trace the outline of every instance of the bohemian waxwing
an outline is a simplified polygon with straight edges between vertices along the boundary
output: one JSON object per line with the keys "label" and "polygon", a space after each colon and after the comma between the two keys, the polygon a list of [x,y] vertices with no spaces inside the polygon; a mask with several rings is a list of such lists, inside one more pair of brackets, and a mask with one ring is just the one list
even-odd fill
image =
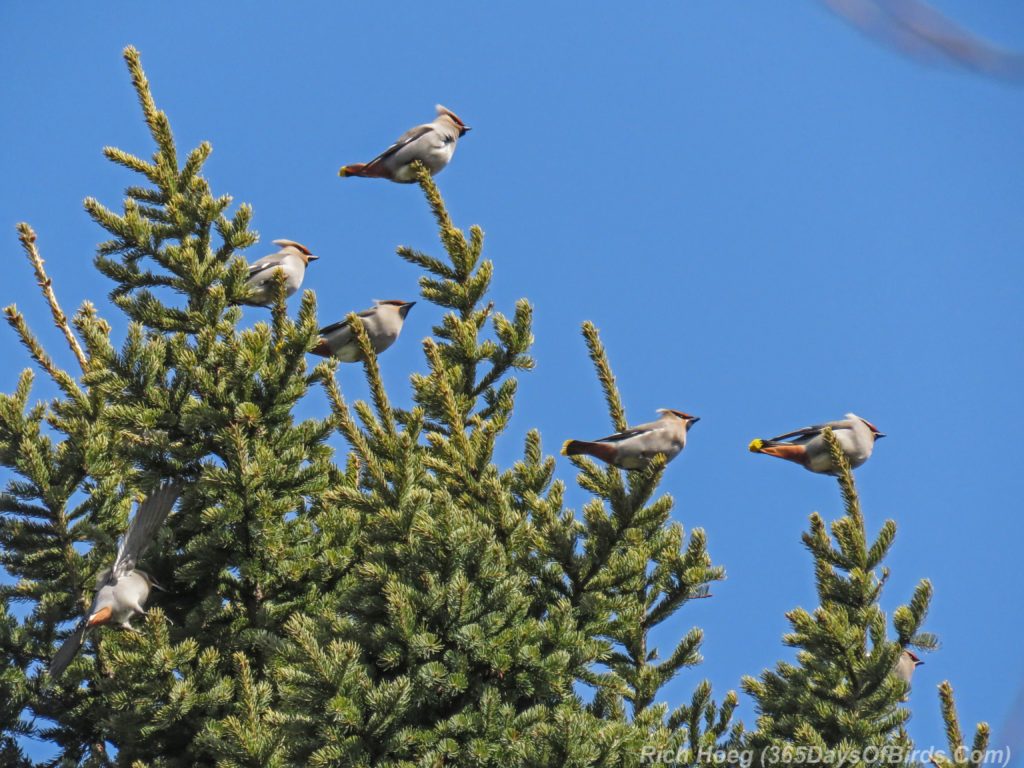
{"label": "bohemian waxwing", "polygon": [[410,167],[411,163],[418,160],[426,166],[431,175],[435,175],[447,165],[453,156],[458,139],[470,130],[455,114],[441,105],[436,105],[438,117],[434,121],[410,129],[382,153],[368,163],[357,163],[344,166],[338,171],[341,177],[355,176],[386,179],[401,183],[411,183],[415,180]]}
{"label": "bohemian waxwing", "polygon": [[135,515],[120,543],[113,566],[101,572],[96,579],[97,591],[89,611],[54,656],[48,669],[51,680],[59,678],[83,645],[87,632],[94,626],[114,624],[131,631],[130,620],[136,614],[145,615],[144,606],[152,587],[160,588],[147,573],[134,567],[136,562],[156,534],[172,508],[181,491],[181,483],[174,481],[165,483],[139,505]]}
{"label": "bohemian waxwing", "polygon": [[561,452],[564,456],[590,455],[619,468],[632,470],[645,468],[658,453],[664,454],[667,462],[673,460],[685,447],[688,429],[700,419],[677,410],[659,409],[661,416],[658,420],[632,427],[623,432],[614,434],[595,441],[568,440],[563,444]]}
{"label": "bohemian waxwing", "polygon": [[[362,321],[375,353],[379,354],[391,346],[398,338],[408,313],[415,303],[398,300],[376,300],[374,307],[356,314]],[[344,362],[355,362],[361,359],[361,353],[354,334],[346,319],[320,329],[321,340],[310,352],[323,357],[333,356]]]}
{"label": "bohemian waxwing", "polygon": [[907,55],[923,60],[944,60],[984,75],[1005,78],[1019,82],[1024,78],[1024,55],[1003,49],[970,31],[922,0],[821,0],[825,5],[863,32],[880,42],[895,48]]}
{"label": "bohemian waxwing", "polygon": [[844,420],[807,427],[769,439],[755,439],[747,446],[751,452],[767,454],[794,462],[815,473],[836,474],[837,470],[833,465],[828,445],[822,436],[822,432],[827,426],[832,429],[852,468],[860,467],[871,455],[876,440],[885,437],[873,424],[849,412]]}
{"label": "bohemian waxwing", "polygon": [[924,664],[914,653],[908,650],[903,650],[894,668],[895,675],[909,686],[911,684],[913,673],[917,666]]}
{"label": "bohemian waxwing", "polygon": [[279,270],[284,273],[286,296],[291,296],[298,290],[303,281],[306,268],[309,263],[319,258],[303,245],[292,240],[280,239],[272,242],[282,248],[277,252],[264,257],[249,265],[249,276],[246,282],[249,295],[241,302],[253,306],[269,306],[274,300],[275,271]]}

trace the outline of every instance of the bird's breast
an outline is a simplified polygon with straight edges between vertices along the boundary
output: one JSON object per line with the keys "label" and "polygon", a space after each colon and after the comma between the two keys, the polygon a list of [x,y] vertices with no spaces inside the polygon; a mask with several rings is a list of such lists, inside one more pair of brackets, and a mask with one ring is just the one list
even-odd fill
{"label": "bird's breast", "polygon": [[439,144],[431,148],[425,159],[425,163],[432,174],[437,172],[444,168],[452,158],[455,148],[455,140]]}

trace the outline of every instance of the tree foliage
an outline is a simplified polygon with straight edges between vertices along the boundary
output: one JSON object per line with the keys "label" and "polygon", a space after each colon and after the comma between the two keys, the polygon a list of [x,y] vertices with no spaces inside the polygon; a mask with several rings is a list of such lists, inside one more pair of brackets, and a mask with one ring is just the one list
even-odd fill
{"label": "tree foliage", "polygon": [[[535,429],[525,436],[522,458],[503,470],[492,459],[514,410],[518,372],[531,369],[531,306],[522,299],[507,316],[486,301],[495,266],[483,257],[483,231],[455,228],[434,182],[422,167],[417,179],[439,227],[442,257],[400,247],[399,256],[421,269],[420,292],[446,314],[423,344],[424,368],[411,374],[412,408],[393,407],[364,329],[354,316],[371,402],[347,402],[333,360],[306,366],[317,337],[316,294],[305,291],[294,319],[286,312],[283,283],[269,318],[241,327],[246,266],[241,254],[257,241],[248,207],[213,193],[201,170],[212,149],[205,143],[180,158],[167,116],[157,108],[134,48],[124,54],[156,150],[149,159],[107,147],[107,158],[137,175],[118,212],[91,198],[85,208],[109,238],[98,246],[95,265],[114,285],[109,300],[129,321],[122,342],[91,303],[64,317],[27,224],[20,239],[80,371],[62,369],[12,305],[5,315],[38,367],[56,383],[57,398],[32,404],[33,373],[25,371],[14,394],[0,396],[0,463],[14,475],[0,499],[0,564],[17,582],[0,588],[0,754],[10,765],[27,764],[18,741],[27,734],[55,744],[58,765],[198,766],[371,765],[635,765],[644,747],[690,751],[738,742],[735,693],[716,703],[707,682],[697,682],[691,701],[673,710],[659,698],[664,684],[700,661],[701,631],[690,628],[661,661],[650,634],[725,575],[708,555],[704,533],[670,521],[672,499],[656,494],[665,463],[628,474],[578,459],[578,483],[594,496],[578,516],[564,504],[565,488]],[[144,559],[144,567],[169,590],[151,599],[139,632],[97,631],[60,681],[47,681],[44,665],[90,601],[94,576],[110,563],[134,501],[168,477],[185,483],[179,504]],[[596,328],[586,323],[583,333],[605,392],[613,425],[624,425],[624,409]],[[331,407],[321,418],[296,420],[294,406],[318,387]]]}
{"label": "tree foliage", "polygon": [[[878,604],[890,571],[881,565],[896,537],[896,523],[887,519],[875,539],[869,542],[851,467],[831,429],[823,434],[829,444],[846,513],[830,525],[832,536],[819,514],[811,514],[809,531],[803,535],[803,543],[813,557],[819,605],[812,613],[799,607],[786,614],[793,630],[782,638],[785,644],[797,649],[796,663],[780,662],[774,670],[764,670],[759,679],[744,677],[743,688],[753,697],[759,713],[757,727],[746,740],[760,766],[793,763],[784,756],[798,754],[840,754],[849,756],[845,763],[852,766],[906,763],[914,759],[914,746],[903,727],[912,714],[905,704],[910,687],[892,672],[905,648],[933,650],[939,646],[936,636],[921,631],[932,594],[932,584],[924,578],[917,585],[908,603],[892,612],[893,638],[886,631],[886,615]],[[956,720],[949,688],[949,708],[943,707],[947,728]],[[987,726],[981,724],[977,733],[983,749]],[[950,755],[956,752],[950,735]]]}

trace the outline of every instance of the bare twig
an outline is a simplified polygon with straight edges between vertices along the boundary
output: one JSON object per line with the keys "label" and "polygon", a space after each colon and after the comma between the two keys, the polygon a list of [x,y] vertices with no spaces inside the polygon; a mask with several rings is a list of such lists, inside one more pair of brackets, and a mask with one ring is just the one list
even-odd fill
{"label": "bare twig", "polygon": [[52,281],[48,276],[44,268],[44,263],[35,244],[37,235],[27,223],[23,222],[17,225],[19,239],[27,256],[32,264],[38,283],[49,306],[56,325],[64,334],[84,374],[88,369],[88,361],[77,339],[71,329],[66,316],[60,306],[52,287]]}

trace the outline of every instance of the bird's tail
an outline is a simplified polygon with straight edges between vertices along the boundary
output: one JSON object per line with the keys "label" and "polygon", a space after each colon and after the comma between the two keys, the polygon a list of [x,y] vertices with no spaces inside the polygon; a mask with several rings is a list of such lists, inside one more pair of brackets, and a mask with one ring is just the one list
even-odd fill
{"label": "bird's tail", "polygon": [[353,176],[361,176],[362,172],[365,167],[365,164],[361,163],[354,164],[343,166],[339,169],[338,175],[343,178]]}
{"label": "bird's tail", "polygon": [[83,620],[67,639],[54,656],[49,666],[49,674],[51,681],[57,680],[63,673],[83,645],[88,626]]}
{"label": "bird's tail", "polygon": [[802,462],[806,450],[804,446],[779,441],[765,440],[760,438],[756,438],[749,443],[748,448],[749,452],[760,453],[798,462]]}
{"label": "bird's tail", "polygon": [[311,354],[323,357],[328,357],[331,355],[331,351],[326,339],[321,337],[316,345],[310,351]]}
{"label": "bird's tail", "polygon": [[238,299],[229,301],[228,303],[233,306],[244,306],[268,308],[268,309],[272,307],[272,303],[254,301],[247,298],[240,298]]}
{"label": "bird's tail", "polygon": [[607,443],[572,440],[568,440],[562,445],[561,454],[565,456],[590,455],[608,463],[612,463],[616,455],[616,451],[615,447]]}
{"label": "bird's tail", "polygon": [[348,177],[355,177],[378,178],[387,176],[387,171],[378,163],[356,163],[344,166],[339,169],[338,175],[343,178]]}

